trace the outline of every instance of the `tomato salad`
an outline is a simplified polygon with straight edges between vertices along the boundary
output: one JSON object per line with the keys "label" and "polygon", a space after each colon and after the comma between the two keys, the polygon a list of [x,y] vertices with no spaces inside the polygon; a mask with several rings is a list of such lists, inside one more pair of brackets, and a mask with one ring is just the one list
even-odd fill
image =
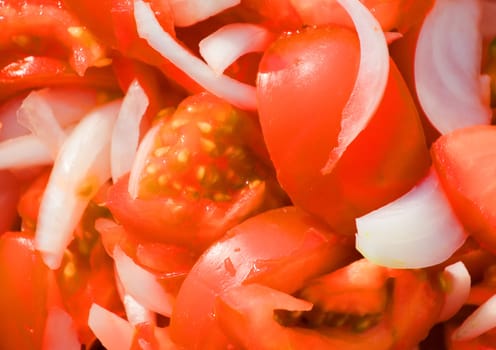
{"label": "tomato salad", "polygon": [[0,2],[0,185],[0,340],[2,349],[335,349],[425,349],[496,349],[496,128],[493,124],[496,93],[496,2],[489,0],[279,0],[271,1],[249,0],[5,0]]}

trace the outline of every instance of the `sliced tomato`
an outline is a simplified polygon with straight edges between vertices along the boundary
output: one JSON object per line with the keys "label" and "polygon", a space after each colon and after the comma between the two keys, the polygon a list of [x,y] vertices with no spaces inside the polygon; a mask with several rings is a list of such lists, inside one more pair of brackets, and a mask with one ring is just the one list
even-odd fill
{"label": "sliced tomato", "polygon": [[439,176],[440,181],[456,214],[472,236],[486,249],[494,254],[496,250],[496,189],[493,184],[496,173],[496,154],[494,150],[496,146],[496,126],[476,126],[457,130],[442,136],[433,144],[431,150],[434,166]]}
{"label": "sliced tomato", "polygon": [[172,339],[180,345],[190,349],[222,349],[229,343],[215,319],[215,300],[218,295],[242,284],[253,283],[265,285],[291,294],[303,286],[308,279],[346,264],[356,255],[349,238],[333,234],[323,223],[306,213],[294,207],[287,207],[268,211],[253,217],[234,227],[224,239],[213,245],[201,256],[186,278],[178,294],[171,319],[170,332]]}
{"label": "sliced tomato", "polygon": [[[388,1],[378,0],[363,0],[362,2],[374,16],[380,24],[384,31],[397,31],[401,33],[407,32],[425,13],[425,8],[429,6],[431,0],[392,0]],[[353,28],[354,26],[351,19],[338,2],[334,0],[315,0],[310,7],[304,0],[292,0],[291,2],[306,25],[338,24]]]}
{"label": "sliced tomato", "polygon": [[[278,291],[255,284],[248,284],[225,291],[216,298],[215,316],[222,328],[240,348],[266,349],[292,348],[335,349],[351,350],[368,348],[377,350],[413,348],[426,336],[439,315],[442,293],[436,280],[431,278],[423,271],[393,270],[372,265],[365,260],[360,260],[318,279],[303,289],[298,295],[305,299],[298,299]],[[373,273],[363,281],[359,279],[367,271]],[[362,293],[362,300],[353,296],[359,289]],[[346,300],[346,293],[351,297]]]}
{"label": "sliced tomato", "polygon": [[260,119],[265,140],[280,182],[294,203],[322,218],[337,231],[350,234],[356,232],[354,219],[393,200],[410,189],[427,172],[430,162],[421,124],[414,104],[400,74],[392,62],[387,86],[382,102],[367,126],[350,145],[330,174],[323,175],[321,170],[328,160],[329,153],[338,143],[342,111],[351,93],[357,73],[359,60],[359,42],[355,33],[343,27],[328,26],[319,28],[312,27],[281,37],[266,51],[261,62],[257,88],[258,94]]}
{"label": "sliced tomato", "polygon": [[0,208],[2,208],[0,212],[0,235],[4,232],[13,230],[18,218],[17,215],[17,205],[20,195],[20,183],[16,177],[10,172],[5,170],[0,172]]}
{"label": "sliced tomato", "polygon": [[117,83],[111,69],[107,68],[92,68],[88,69],[83,77],[77,75],[75,71],[70,67],[66,61],[51,57],[41,56],[24,56],[14,61],[10,61],[5,65],[0,67],[0,84],[3,88],[0,92],[0,101],[10,97],[25,90],[52,86],[79,85],[111,90],[117,89]]}
{"label": "sliced tomato", "polygon": [[247,217],[257,212],[282,205],[287,199],[276,183],[273,171],[269,166],[260,131],[254,120],[213,95],[205,93],[186,98],[172,116],[161,124],[159,134],[141,175],[139,197],[133,200],[128,193],[128,178],[124,177],[108,190],[107,205],[118,222],[141,239],[185,246],[201,251],[223,235],[225,231]]}
{"label": "sliced tomato", "polygon": [[[37,55],[53,55],[57,50],[57,46],[52,44],[54,37],[65,49],[66,53],[65,57],[70,63],[72,67],[79,75],[83,75],[87,68],[93,66],[99,66],[107,64],[105,49],[81,23],[58,1],[46,0],[38,0],[36,1],[4,1],[0,10],[0,42],[3,48],[12,48],[24,51],[28,54]],[[44,52],[35,52],[44,47]]]}
{"label": "sliced tomato", "polygon": [[2,285],[0,292],[0,307],[2,311],[0,319],[0,335],[2,346],[7,349],[41,349],[47,313],[47,301],[49,297],[49,287],[51,282],[50,276],[53,272],[44,264],[39,253],[34,248],[32,235],[15,232],[7,232],[0,237],[0,278]]}

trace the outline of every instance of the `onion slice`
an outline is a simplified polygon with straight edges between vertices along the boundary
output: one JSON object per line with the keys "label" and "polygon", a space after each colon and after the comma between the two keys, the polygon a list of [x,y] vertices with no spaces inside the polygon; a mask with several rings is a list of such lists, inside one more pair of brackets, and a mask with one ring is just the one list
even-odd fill
{"label": "onion slice", "polygon": [[241,0],[168,0],[174,16],[174,24],[180,27],[189,26],[215,15],[227,9],[240,4]]}
{"label": "onion slice", "polygon": [[140,124],[143,117],[149,104],[148,98],[145,92],[136,79],[130,85],[124,98],[116,121],[114,125],[111,144],[111,172],[114,183],[124,174],[130,171],[137,149],[139,141]]}
{"label": "onion slice", "polygon": [[376,210],[356,219],[357,230],[356,241],[356,247],[365,257],[376,264],[394,268],[420,268],[439,264],[451,256],[466,240],[466,234],[461,224],[456,217],[442,189],[435,172],[431,171],[420,183],[400,198]]}
{"label": "onion slice", "polygon": [[482,87],[480,76],[481,65],[482,37],[480,29],[481,15],[481,5],[480,1],[464,0],[437,0],[425,20],[420,32],[415,54],[414,73],[417,93],[421,107],[435,128],[444,134],[456,129],[472,125],[489,124],[492,114],[489,106],[485,101],[484,92],[487,88]]}
{"label": "onion slice", "polygon": [[20,136],[16,137],[0,142],[0,169],[10,169],[52,164],[54,158],[48,146],[38,137],[29,133],[28,135]]}
{"label": "onion slice", "polygon": [[258,25],[246,23],[232,23],[224,26],[200,41],[199,46],[199,50],[201,55],[210,67],[218,74],[222,74],[227,67],[228,67],[240,57],[248,53],[257,52],[261,52],[265,50],[276,37],[264,27]]}
{"label": "onion slice", "polygon": [[175,65],[208,91],[217,96],[240,108],[244,109],[255,110],[257,106],[255,87],[242,83],[224,75],[218,75],[204,62],[178,43],[170,34],[163,30],[148,3],[141,0],[134,0],[134,14],[139,36],[147,41],[150,46],[164,57]]}
{"label": "onion slice", "polygon": [[366,7],[358,0],[337,0],[348,13],[354,22],[360,42],[360,62],[357,77],[349,99],[342,112],[341,128],[338,138],[338,145],[331,152],[328,160],[321,171],[324,175],[330,173],[346,149],[366,126],[378,107],[383,97],[386,87],[389,74],[389,53],[386,39],[379,23]]}
{"label": "onion slice", "polygon": [[159,123],[148,130],[141,142],[136,153],[131,169],[130,174],[128,185],[128,191],[132,199],[137,199],[139,192],[139,186],[142,174],[146,165],[147,159],[153,149],[155,144],[155,140],[161,128],[161,124]]}
{"label": "onion slice", "polygon": [[109,350],[117,350],[130,349],[131,347],[134,335],[134,327],[129,322],[95,303],[90,307],[88,321],[89,327],[105,348]]}
{"label": "onion slice", "polygon": [[58,307],[51,307],[48,311],[45,328],[43,336],[43,341],[42,350],[81,350],[81,344],[79,341],[76,327],[72,318],[66,311]]}
{"label": "onion slice", "polygon": [[17,113],[17,119],[20,124],[30,130],[35,135],[39,137],[47,146],[55,157],[56,156],[60,147],[66,138],[66,134],[57,120],[51,107],[43,97],[38,92],[33,91],[24,99]]}
{"label": "onion slice", "polygon": [[62,146],[56,159],[46,188],[41,200],[35,239],[35,248],[41,252],[45,264],[52,269],[57,269],[60,265],[65,249],[72,239],[74,231],[89,201],[105,181],[110,178],[110,139],[113,125],[121,104],[121,100],[116,100],[94,110],[85,117],[74,129]]}
{"label": "onion slice", "polygon": [[469,316],[465,320],[452,334],[452,339],[458,341],[466,340],[474,338],[496,327],[496,295],[494,295],[480,306]]}
{"label": "onion slice", "polygon": [[153,311],[166,316],[170,316],[172,311],[172,306],[174,302],[172,295],[166,293],[163,287],[159,284],[155,275],[138,265],[116,244],[113,252],[113,256],[117,275],[122,284],[125,293],[131,296],[146,309]]}
{"label": "onion slice", "polygon": [[463,262],[460,261],[451,265],[445,267],[442,278],[445,280],[447,290],[445,299],[438,321],[440,322],[448,320],[457,313],[467,300],[471,289],[471,277],[466,267]]}

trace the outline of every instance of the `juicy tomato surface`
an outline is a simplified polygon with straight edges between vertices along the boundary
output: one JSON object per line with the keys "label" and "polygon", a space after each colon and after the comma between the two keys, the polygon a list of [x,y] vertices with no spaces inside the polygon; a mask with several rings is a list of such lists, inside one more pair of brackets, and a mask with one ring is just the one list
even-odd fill
{"label": "juicy tomato surface", "polygon": [[107,204],[115,218],[131,231],[146,239],[203,249],[221,236],[225,231],[253,213],[283,204],[286,198],[276,183],[273,173],[268,163],[259,128],[251,117],[210,94],[199,94],[191,97],[182,102],[172,116],[159,125],[160,130],[140,180],[140,194],[135,200],[130,197],[127,178],[123,178],[111,187],[108,193]]}
{"label": "juicy tomato surface", "polygon": [[332,26],[320,28],[310,28],[281,37],[266,51],[260,65],[260,72],[257,86],[260,118],[265,140],[280,182],[294,203],[321,217],[340,233],[355,233],[354,219],[391,201],[412,187],[426,171],[430,162],[422,128],[415,107],[401,76],[393,64],[383,100],[369,124],[353,142],[330,174],[322,174],[321,170],[326,163],[330,150],[336,146],[341,125],[341,113],[351,93],[359,62],[359,43],[355,33],[343,27]]}
{"label": "juicy tomato surface", "polygon": [[496,168],[492,160],[494,147],[496,143],[496,128],[492,126],[477,126],[470,128],[465,128],[442,136],[434,143],[431,150],[433,158],[433,163],[439,175],[440,180],[443,185],[456,213],[473,237],[485,248],[492,252],[496,252],[496,221],[494,187],[492,183]]}
{"label": "juicy tomato surface", "polygon": [[[462,340],[453,337],[471,314],[496,294],[496,207],[494,190],[496,131],[493,125],[466,128],[442,135],[431,126],[418,97],[414,66],[418,39],[433,6],[473,7],[478,28],[464,22],[464,33],[480,32],[482,44],[480,99],[494,108],[496,92],[494,6],[490,1],[462,2],[435,0],[273,0],[209,1],[125,0],[0,0],[0,337],[1,349],[138,350],[230,349],[449,350],[496,349],[495,328]],[[411,190],[427,174],[432,162],[448,200],[447,204],[470,236],[451,257],[435,266],[419,269],[401,269],[373,264],[355,249],[356,219],[390,203]],[[50,99],[51,88],[67,87],[68,95],[82,86],[95,92],[95,109],[104,101],[122,99],[122,105],[136,103],[128,87],[141,87],[149,103],[135,130],[114,128],[100,151],[92,147],[93,132],[79,146],[87,153],[77,161],[62,156],[79,133],[71,131],[87,121],[88,106],[80,119],[64,125],[64,101]],[[372,34],[384,34],[390,54],[385,90],[378,107],[329,172],[325,168],[347,127],[344,113],[356,86],[363,46],[359,39]],[[37,248],[40,241],[60,238],[55,224],[49,237],[40,234],[50,198],[72,223],[66,245],[60,248],[61,266],[49,268]],[[164,43],[173,42],[183,49],[164,57],[139,35],[139,17],[149,8],[164,32],[149,33]],[[137,149],[127,149],[133,164],[114,180],[109,173],[114,164],[113,140],[137,135]],[[72,177],[56,178],[62,162],[67,173],[87,179],[102,176],[100,188],[81,196],[85,183],[70,185]],[[463,75],[479,78],[464,52],[441,58],[449,67],[455,60]],[[211,70],[212,59],[224,59],[237,54],[222,72]],[[465,269],[461,275],[445,279],[446,268],[461,261]],[[55,203],[49,184],[62,188],[68,202]],[[243,38],[245,25],[258,25],[263,41],[255,35]],[[127,123],[122,107],[117,113],[100,116]],[[52,146],[39,166],[40,143]],[[189,25],[180,24],[185,14],[200,19]],[[2,167],[3,161],[26,159],[26,163]],[[458,308],[448,320],[441,318],[451,306]],[[451,47],[467,46],[462,34]],[[182,60],[192,62],[181,69],[175,65]],[[79,215],[72,202],[84,205]],[[221,31],[234,23],[237,31]],[[51,136],[61,138],[55,148]],[[46,88],[43,94],[29,94]]]}
{"label": "juicy tomato surface", "polygon": [[343,265],[355,256],[349,239],[334,234],[318,220],[306,213],[294,207],[285,207],[268,211],[251,218],[229,231],[226,238],[211,246],[199,259],[186,278],[178,294],[171,320],[171,336],[174,341],[188,348],[219,349],[225,347],[229,342],[211,315],[215,313],[214,307],[216,298],[220,293],[236,286],[248,283],[259,283],[289,293],[295,292],[310,278]]}

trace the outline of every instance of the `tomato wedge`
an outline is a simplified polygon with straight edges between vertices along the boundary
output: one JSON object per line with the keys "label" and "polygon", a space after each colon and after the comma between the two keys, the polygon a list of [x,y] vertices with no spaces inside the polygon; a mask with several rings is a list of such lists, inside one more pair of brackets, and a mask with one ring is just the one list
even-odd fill
{"label": "tomato wedge", "polygon": [[2,341],[2,347],[9,349],[40,349],[47,315],[47,301],[50,297],[49,285],[53,283],[53,274],[43,262],[39,253],[35,251],[32,236],[17,232],[9,232],[2,235],[0,239],[0,278],[2,285],[0,292],[0,306],[2,313],[0,320],[0,337]]}
{"label": "tomato wedge", "polygon": [[457,130],[442,136],[433,144],[431,150],[434,166],[439,176],[440,181],[457,215],[470,234],[486,249],[494,254],[496,250],[496,189],[493,184],[496,173],[496,147],[496,126],[475,126]]}
{"label": "tomato wedge", "polygon": [[356,256],[351,241],[346,237],[335,235],[317,219],[294,207],[284,207],[262,213],[247,220],[230,230],[226,237],[212,246],[202,255],[189,273],[179,291],[171,319],[170,332],[172,340],[189,349],[223,349],[229,342],[216,322],[214,309],[216,297],[222,293],[242,284],[251,283],[262,284],[289,293],[295,292],[310,278],[344,265]]}
{"label": "tomato wedge", "polygon": [[341,124],[342,111],[351,93],[357,73],[359,60],[359,43],[356,34],[348,28],[334,26],[312,27],[280,37],[266,52],[261,62],[257,88],[258,94],[260,119],[265,140],[281,184],[295,204],[322,218],[337,232],[352,234],[356,232],[354,219],[393,200],[410,189],[427,172],[430,162],[421,124],[414,104],[400,74],[392,62],[385,94],[379,107],[367,126],[350,145],[330,174],[322,174],[321,169],[327,162],[331,150],[337,145]]}

